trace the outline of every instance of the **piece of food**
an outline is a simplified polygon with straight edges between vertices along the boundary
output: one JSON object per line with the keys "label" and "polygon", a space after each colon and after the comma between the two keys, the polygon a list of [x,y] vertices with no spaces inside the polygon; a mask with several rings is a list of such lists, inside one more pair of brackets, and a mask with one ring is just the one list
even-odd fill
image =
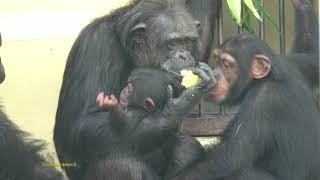
{"label": "piece of food", "polygon": [[180,72],[183,77],[181,85],[185,87],[186,88],[192,87],[193,86],[197,84],[201,80],[199,76],[194,74],[191,70],[184,70],[180,71]]}

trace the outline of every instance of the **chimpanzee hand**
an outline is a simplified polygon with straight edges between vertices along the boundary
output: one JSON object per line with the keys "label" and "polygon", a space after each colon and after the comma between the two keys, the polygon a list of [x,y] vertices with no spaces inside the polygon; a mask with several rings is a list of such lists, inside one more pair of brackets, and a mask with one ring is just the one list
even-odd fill
{"label": "chimpanzee hand", "polygon": [[112,93],[110,96],[106,96],[104,92],[100,92],[97,97],[96,100],[96,101],[98,105],[101,110],[109,109],[115,107],[117,104],[118,106],[118,100]]}
{"label": "chimpanzee hand", "polygon": [[207,92],[215,86],[217,82],[214,76],[213,70],[206,64],[202,62],[199,62],[199,67],[194,69],[193,72],[193,73],[198,75],[200,76],[202,80],[196,85],[191,88],[190,90],[197,91],[195,90],[201,91],[198,93],[205,93]]}
{"label": "chimpanzee hand", "polygon": [[181,95],[177,98],[173,98],[172,93],[172,88],[170,85],[168,88],[168,100],[166,105],[163,111],[163,114],[166,118],[171,119],[181,119],[189,113],[197,102],[200,100],[201,96],[205,94],[216,85],[216,80],[214,77],[213,71],[212,70],[209,66],[204,63],[200,63],[198,68],[194,69],[194,73],[200,76],[201,80],[198,84],[194,86],[183,91]]}
{"label": "chimpanzee hand", "polygon": [[311,8],[313,8],[312,6],[312,2],[311,4],[310,0],[292,0],[292,2],[295,8],[300,11],[303,12]]}

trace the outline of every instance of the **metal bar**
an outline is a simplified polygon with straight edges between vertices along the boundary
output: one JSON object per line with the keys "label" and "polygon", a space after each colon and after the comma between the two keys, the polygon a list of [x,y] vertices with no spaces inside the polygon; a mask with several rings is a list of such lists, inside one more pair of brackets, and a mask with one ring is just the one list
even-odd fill
{"label": "metal bar", "polygon": [[223,9],[222,4],[222,0],[219,0],[218,3],[219,17],[217,22],[218,28],[218,42],[220,46],[222,44],[224,40],[223,35],[223,14],[222,7]]}
{"label": "metal bar", "polygon": [[[238,33],[241,33],[245,31],[245,28],[243,27],[238,26],[237,31],[238,29]],[[241,16],[242,21],[243,19],[244,13],[244,9],[242,5],[241,10],[241,15],[240,13]]]}
{"label": "metal bar", "polygon": [[[261,9],[259,13],[260,14],[261,20],[259,23],[259,35],[260,39],[264,40],[265,38],[265,28],[264,15]],[[264,0],[260,0],[260,5],[263,9],[264,5]]]}
{"label": "metal bar", "polygon": [[279,20],[280,36],[280,53],[281,55],[285,55],[285,7],[284,0],[279,0]]}
{"label": "metal bar", "polygon": [[221,116],[221,114],[213,114],[209,113],[211,114],[204,114],[203,117],[199,117],[198,118],[196,114],[191,114],[189,117],[185,118],[182,124],[181,129],[182,132],[193,136],[220,136],[223,131],[228,124],[234,116],[234,114],[232,113]]}
{"label": "metal bar", "polygon": [[242,32],[242,29],[239,25],[237,29],[239,30],[237,30],[239,34],[240,33]]}
{"label": "metal bar", "polygon": [[[218,3],[219,13],[219,17],[217,22],[218,26],[218,42],[220,46],[222,44],[224,40],[223,33],[223,3],[222,5],[223,1],[224,0],[219,0]],[[221,114],[225,114],[225,109],[221,104],[219,107],[219,113]]]}
{"label": "metal bar", "polygon": [[203,117],[202,116],[204,113],[203,106],[204,108],[203,103],[203,99],[201,99],[199,104],[198,105],[198,113],[199,117]]}

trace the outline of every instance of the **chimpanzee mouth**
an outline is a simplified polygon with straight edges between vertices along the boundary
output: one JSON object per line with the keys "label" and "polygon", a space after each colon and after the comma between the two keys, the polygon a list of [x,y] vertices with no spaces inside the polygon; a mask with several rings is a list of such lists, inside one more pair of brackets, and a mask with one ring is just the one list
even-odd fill
{"label": "chimpanzee mouth", "polygon": [[126,100],[120,100],[120,104],[124,106],[127,106],[128,105],[128,101]]}
{"label": "chimpanzee mouth", "polygon": [[185,51],[187,50],[177,48],[177,49],[170,51],[168,55],[167,59],[161,66],[162,69],[168,72],[173,75],[178,77],[182,77],[182,75],[180,73],[180,71],[187,69],[186,70],[194,69],[195,68],[197,63],[189,51]]}

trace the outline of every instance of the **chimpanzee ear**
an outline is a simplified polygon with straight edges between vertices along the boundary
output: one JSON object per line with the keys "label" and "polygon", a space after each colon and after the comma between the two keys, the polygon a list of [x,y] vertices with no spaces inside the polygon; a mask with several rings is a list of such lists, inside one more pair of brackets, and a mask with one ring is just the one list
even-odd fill
{"label": "chimpanzee ear", "polygon": [[153,112],[155,109],[155,104],[152,98],[148,97],[147,97],[144,102],[144,108],[149,112]]}
{"label": "chimpanzee ear", "polygon": [[139,31],[145,31],[146,27],[147,27],[145,23],[141,22],[142,23],[139,23],[132,28],[131,27],[130,33],[136,32]]}
{"label": "chimpanzee ear", "polygon": [[271,69],[271,63],[270,59],[266,56],[262,54],[257,54],[256,56],[255,54],[253,61],[252,60],[251,71],[252,77],[255,79],[260,79],[265,77],[270,73]]}

